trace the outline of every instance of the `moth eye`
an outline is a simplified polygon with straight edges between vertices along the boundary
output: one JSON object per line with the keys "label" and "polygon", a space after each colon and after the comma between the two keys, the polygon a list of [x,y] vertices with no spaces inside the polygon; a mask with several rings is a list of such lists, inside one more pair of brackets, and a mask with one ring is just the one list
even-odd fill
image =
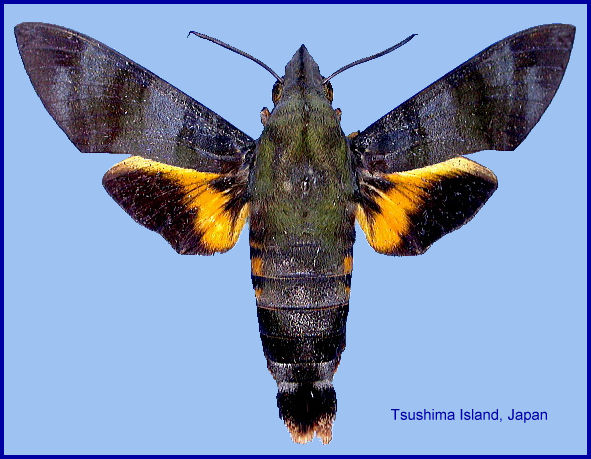
{"label": "moth eye", "polygon": [[272,100],[274,104],[278,104],[277,103],[280,99],[282,95],[283,89],[283,84],[278,81],[274,84],[272,91]]}
{"label": "moth eye", "polygon": [[323,85],[325,95],[329,101],[330,102],[332,103],[333,99],[333,88],[331,83],[330,81]]}

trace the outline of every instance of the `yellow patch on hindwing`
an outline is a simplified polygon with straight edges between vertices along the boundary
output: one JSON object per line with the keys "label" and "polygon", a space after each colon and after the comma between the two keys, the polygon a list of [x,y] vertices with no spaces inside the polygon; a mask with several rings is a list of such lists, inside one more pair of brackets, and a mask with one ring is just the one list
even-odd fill
{"label": "yellow patch on hindwing", "polygon": [[177,167],[136,156],[127,159],[113,166],[105,175],[102,182],[110,195],[139,223],[163,235],[180,254],[210,254],[227,251],[235,245],[248,215],[248,205],[244,199],[246,184],[237,174],[222,174],[203,172]]}
{"label": "yellow patch on hindwing", "polygon": [[463,157],[457,157],[440,163],[413,170],[388,174],[373,174],[365,173],[360,176],[360,190],[361,198],[356,211],[356,217],[371,246],[378,252],[391,255],[414,255],[422,253],[428,249],[431,244],[445,234],[461,226],[472,218],[496,189],[497,183],[495,175],[485,167]]}

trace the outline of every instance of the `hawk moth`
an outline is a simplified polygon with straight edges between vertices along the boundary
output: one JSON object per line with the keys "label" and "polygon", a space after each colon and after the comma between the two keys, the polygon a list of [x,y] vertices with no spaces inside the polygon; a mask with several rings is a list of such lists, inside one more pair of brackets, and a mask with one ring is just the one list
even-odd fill
{"label": "hawk moth", "polygon": [[509,37],[489,47],[360,132],[345,136],[340,127],[340,112],[332,108],[332,87],[303,45],[298,49],[273,87],[274,110],[260,112],[265,130],[256,141],[221,117],[145,69],[92,38],[58,26],[26,22],[15,29],[19,51],[32,82],[45,107],[81,152],[127,153],[133,156],[109,169],[102,180],[107,191],[135,221],[161,234],[179,253],[208,255],[229,250],[236,242],[245,222],[249,219],[252,275],[261,335],[268,367],[278,384],[278,409],[296,442],[310,441],[315,434],[328,443],[337,406],[332,380],[345,345],[345,327],[348,310],[355,220],[360,224],[370,244],[378,252],[393,255],[415,255],[425,252],[434,241],[470,220],[497,188],[493,172],[463,156],[481,150],[513,150],[521,143],[540,118],[554,96],[567,65],[574,36],[573,26],[555,24],[535,27]]}

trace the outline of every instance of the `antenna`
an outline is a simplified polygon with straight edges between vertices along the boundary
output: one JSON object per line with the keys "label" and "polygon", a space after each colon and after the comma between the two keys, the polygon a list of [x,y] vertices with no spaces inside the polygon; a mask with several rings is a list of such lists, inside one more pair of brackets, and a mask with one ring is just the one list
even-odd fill
{"label": "antenna", "polygon": [[375,59],[391,52],[402,46],[408,42],[418,34],[413,34],[411,35],[395,45],[385,50],[370,56],[355,61],[339,69],[329,76],[322,81],[322,85],[326,83],[335,76],[344,71],[352,67],[365,62]]}
{"label": "antenna", "polygon": [[204,39],[212,42],[247,58],[255,62],[264,68],[272,74],[279,82],[283,83],[283,79],[276,74],[271,68],[264,63],[258,59],[247,53],[219,40],[215,38],[195,31],[190,31],[188,36],[192,34]]}

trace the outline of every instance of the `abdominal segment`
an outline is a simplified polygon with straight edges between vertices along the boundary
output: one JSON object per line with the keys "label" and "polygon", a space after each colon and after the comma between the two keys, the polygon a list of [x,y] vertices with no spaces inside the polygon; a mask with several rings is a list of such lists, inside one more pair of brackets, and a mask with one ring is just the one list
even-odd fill
{"label": "abdominal segment", "polygon": [[280,417],[284,420],[295,442],[304,443],[311,440],[315,434],[326,444],[332,438],[332,425],[336,412],[336,394],[331,383],[345,345],[345,334],[352,266],[352,241],[341,248],[326,247],[320,242],[312,241],[276,246],[261,246],[255,234],[251,230],[251,248],[252,280],[255,291],[260,334],[267,365],[278,385],[277,399]]}

